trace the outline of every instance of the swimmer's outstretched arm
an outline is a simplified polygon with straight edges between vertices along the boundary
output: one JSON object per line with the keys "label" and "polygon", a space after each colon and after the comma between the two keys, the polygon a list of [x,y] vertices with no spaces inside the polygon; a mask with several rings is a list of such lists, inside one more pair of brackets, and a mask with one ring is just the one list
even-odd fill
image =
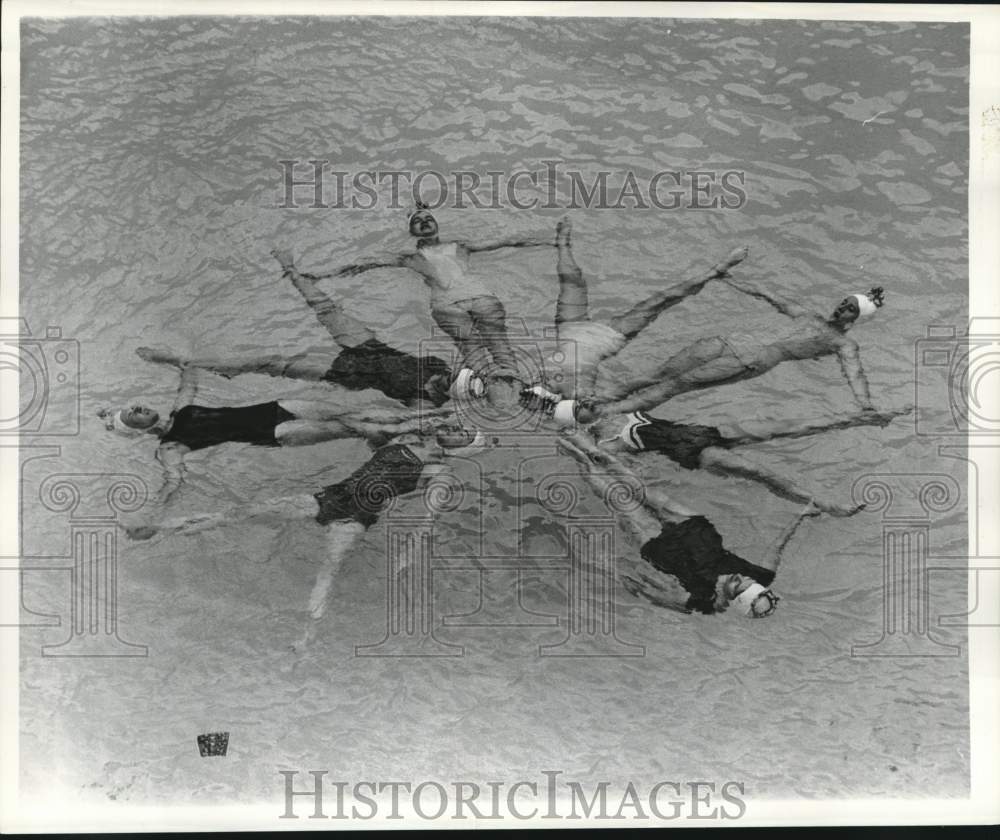
{"label": "swimmer's outstretched arm", "polygon": [[141,347],[136,350],[137,355],[149,362],[174,366],[196,368],[227,378],[249,373],[311,381],[322,381],[329,370],[334,354],[297,353],[286,356],[275,354],[227,359],[202,357],[190,359],[184,359],[168,349]]}
{"label": "swimmer's outstretched arm", "polygon": [[398,256],[376,257],[364,258],[355,263],[350,264],[337,269],[332,272],[321,274],[311,274],[305,275],[310,279],[324,279],[335,277],[354,276],[371,270],[385,268],[409,268],[409,255],[399,255]]}
{"label": "swimmer's outstretched arm", "polygon": [[874,411],[874,406],[871,399],[869,384],[861,363],[858,344],[850,339],[845,339],[838,349],[837,353],[842,372],[846,379],[859,406],[866,411]]}
{"label": "swimmer's outstretched arm", "polygon": [[185,364],[180,367],[180,382],[173,408],[176,411],[183,407],[192,403],[196,396],[198,388],[198,369],[190,365]]}
{"label": "swimmer's outstretched arm", "polygon": [[789,420],[770,422],[728,422],[725,426],[725,436],[728,448],[781,439],[791,439],[811,436],[831,431],[863,426],[875,426],[886,427],[894,418],[911,413],[914,406],[907,406],[897,409],[859,412],[824,422],[803,423]]}
{"label": "swimmer's outstretched arm", "polygon": [[163,483],[155,500],[155,505],[161,509],[166,506],[175,493],[179,490],[184,480],[186,469],[184,460],[189,448],[177,442],[171,442],[159,445],[155,456],[163,468]]}
{"label": "swimmer's outstretched arm", "polygon": [[525,238],[518,238],[512,237],[489,243],[461,243],[466,250],[473,253],[497,250],[505,248],[512,248],[556,246],[555,235],[548,234]]}
{"label": "swimmer's outstretched arm", "polygon": [[805,518],[819,516],[823,511],[810,501],[805,506],[779,536],[769,552],[773,570],[777,570],[784,557],[784,551],[790,541]]}
{"label": "swimmer's outstretched arm", "polygon": [[[182,485],[186,472],[184,460],[189,448],[177,442],[172,442],[159,445],[155,456],[163,468],[163,483],[153,503],[162,510]],[[173,407],[174,412],[191,403],[196,397],[198,385],[197,369],[183,363],[180,369],[180,383]]]}
{"label": "swimmer's outstretched arm", "polygon": [[[715,474],[745,478],[762,484],[775,495],[795,502],[806,503],[814,501],[815,494],[797,484],[794,480],[771,471],[754,463],[738,453],[716,447],[709,447],[702,452],[700,464],[704,469]],[[835,516],[852,516],[862,509],[863,505],[853,506],[841,505],[831,501],[822,500],[815,503],[818,509]]]}
{"label": "swimmer's outstretched arm", "polygon": [[732,288],[743,293],[766,302],[782,314],[794,318],[810,316],[814,314],[796,302],[775,293],[766,292],[748,280],[739,280],[726,276],[722,281]]}

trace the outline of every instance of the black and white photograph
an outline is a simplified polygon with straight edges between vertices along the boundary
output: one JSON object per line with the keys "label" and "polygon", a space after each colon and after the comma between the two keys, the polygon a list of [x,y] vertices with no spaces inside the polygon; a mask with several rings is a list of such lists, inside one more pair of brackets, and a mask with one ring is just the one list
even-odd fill
{"label": "black and white photograph", "polygon": [[1000,820],[1000,539],[997,534],[1000,395],[1000,16],[995,6],[610,3],[95,2],[4,4],[0,452],[3,461],[0,644],[3,671],[0,826],[6,831],[739,826],[994,823]]}

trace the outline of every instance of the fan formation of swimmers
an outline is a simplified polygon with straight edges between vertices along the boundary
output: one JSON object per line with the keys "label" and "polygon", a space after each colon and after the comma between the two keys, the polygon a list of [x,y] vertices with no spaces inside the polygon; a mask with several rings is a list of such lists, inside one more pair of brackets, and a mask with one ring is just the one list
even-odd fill
{"label": "fan formation of swimmers", "polygon": [[[686,470],[699,469],[756,481],[778,496],[805,505],[777,541],[769,569],[727,551],[715,526],[700,512],[646,486],[640,507],[621,513],[621,524],[641,541],[639,571],[622,577],[626,590],[655,604],[684,612],[721,613],[733,604],[742,615],[759,618],[773,614],[779,598],[771,588],[784,548],[805,518],[818,515],[851,516],[860,509],[819,497],[790,478],[755,464],[736,450],[765,441],[802,437],[863,425],[884,426],[910,409],[878,411],[873,404],[856,343],[846,334],[852,325],[884,306],[882,288],[847,296],[827,318],[730,275],[749,253],[739,247],[703,275],[668,286],[603,324],[590,319],[587,282],[573,257],[570,220],[560,220],[555,236],[477,244],[440,240],[437,219],[421,204],[407,220],[416,253],[364,260],[321,274],[299,272],[289,251],[273,251],[285,277],[302,296],[339,350],[335,353],[243,358],[181,358],[170,351],[138,348],[141,359],[179,368],[180,386],[169,417],[142,405],[99,412],[108,429],[132,437],[154,436],[165,479],[150,516],[126,529],[132,539],[197,532],[239,519],[270,520],[312,518],[330,530],[330,553],[309,603],[313,618],[321,617],[332,577],[355,541],[396,498],[416,490],[452,455],[472,453],[484,444],[482,435],[465,427],[456,408],[485,398],[501,384],[513,388],[523,406],[548,418],[560,430],[559,450],[578,464],[584,479],[602,493],[618,478],[642,484],[629,460],[644,452],[659,452]],[[185,453],[234,442],[265,446],[294,446],[359,437],[374,449],[370,459],[347,478],[313,493],[262,501],[211,514],[173,515],[172,500],[183,483]],[[676,395],[758,377],[782,362],[837,356],[858,410],[823,422],[698,425],[651,417],[648,412]],[[646,375],[629,379],[607,366],[639,334],[668,309],[703,290],[712,281],[766,302],[793,322],[795,330],[781,341],[734,335],[702,338],[668,357]],[[555,354],[532,381],[525,381],[507,335],[505,306],[468,268],[471,253],[533,246],[556,248],[559,288],[554,321],[559,344],[573,350]],[[459,348],[457,367],[437,356],[417,356],[391,347],[319,288],[319,281],[379,268],[404,268],[421,276],[429,288],[432,318]],[[201,371],[228,377],[251,373],[334,384],[350,390],[378,389],[399,407],[356,411],[341,403],[284,399],[246,406],[212,407],[195,404]]]}

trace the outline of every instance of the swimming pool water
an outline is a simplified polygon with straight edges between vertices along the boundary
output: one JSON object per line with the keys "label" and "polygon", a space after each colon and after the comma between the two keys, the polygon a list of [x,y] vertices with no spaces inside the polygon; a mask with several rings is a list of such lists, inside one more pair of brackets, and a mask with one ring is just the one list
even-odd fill
{"label": "swimming pool water", "polygon": [[[738,274],[827,312],[847,293],[884,285],[888,302],[876,320],[855,329],[876,403],[888,407],[914,402],[914,345],[932,324],[961,324],[967,316],[968,34],[965,25],[778,21],[195,17],[28,21],[22,29],[20,290],[22,313],[36,333],[52,323],[81,344],[81,430],[52,458],[24,466],[24,555],[63,552],[67,520],[35,504],[39,482],[52,471],[132,473],[157,487],[154,445],[108,436],[93,415],[100,406],[142,402],[169,409],[177,375],[136,358],[138,345],[168,345],[183,354],[289,353],[327,345],[326,334],[276,269],[270,248],[290,247],[306,271],[407,248],[404,210],[281,209],[281,160],[327,159],[339,170],[516,171],[554,160],[583,173],[634,171],[641,180],[670,169],[746,172],[747,204],[736,210],[573,209],[575,257],[588,277],[593,314],[611,314],[745,243],[752,253]],[[537,655],[566,634],[553,626],[438,627],[438,638],[465,647],[461,658],[356,658],[354,649],[384,636],[385,532],[372,528],[341,568],[317,641],[306,651],[289,650],[305,625],[308,593],[328,551],[322,527],[233,524],[214,532],[121,547],[119,592],[122,638],[150,646],[148,659],[42,659],[38,645],[62,640],[66,628],[22,631],[21,755],[24,790],[52,785],[107,801],[281,802],[280,769],[328,768],[342,779],[512,779],[556,768],[583,780],[738,779],[751,797],[962,796],[969,785],[966,656],[925,659],[851,658],[851,645],[878,640],[882,625],[882,520],[868,515],[806,522],[778,575],[781,611],[768,623],[678,616],[617,592],[619,638],[645,645],[645,657],[556,658]],[[756,447],[751,457],[844,499],[865,474],[946,474],[964,488],[965,467],[901,420],[883,430],[859,429]],[[347,475],[367,457],[356,440],[285,451],[234,446],[191,456],[180,509],[198,511],[315,489]],[[719,424],[727,418],[812,416],[853,409],[836,363],[829,359],[782,366],[757,380],[674,399],[657,415]],[[551,523],[518,520],[518,466],[531,452],[496,448],[480,458],[483,480],[439,525],[454,556],[516,557],[519,537],[543,554],[560,540]],[[797,509],[749,482],[681,471],[662,457],[646,456],[643,477],[705,510],[733,550],[757,559]],[[622,357],[637,371],[703,335],[780,329],[780,317],[724,287],[710,286],[648,329]],[[424,288],[412,275],[384,270],[325,285],[393,345],[413,351],[432,330]],[[556,282],[553,252],[543,249],[475,257],[515,320],[536,337],[551,322]],[[439,210],[443,235],[475,240],[552,230],[564,209],[514,209]],[[293,395],[372,405],[378,396],[249,375],[229,381],[205,377],[204,400],[251,402]],[[547,616],[565,612],[566,572],[529,562],[522,573],[524,607]],[[436,618],[476,611],[480,576],[467,569],[443,576],[436,588]],[[966,551],[965,501],[932,521],[931,553],[958,557]],[[33,574],[25,595],[32,609],[65,614],[66,575]],[[933,615],[965,612],[964,574],[934,574]],[[201,760],[194,736],[223,729],[232,733],[226,762]],[[514,573],[493,572],[489,584],[504,609],[515,607]],[[619,534],[621,563],[634,563],[637,545]],[[944,373],[931,406],[947,417]],[[961,629],[938,628],[937,639],[961,645]]]}

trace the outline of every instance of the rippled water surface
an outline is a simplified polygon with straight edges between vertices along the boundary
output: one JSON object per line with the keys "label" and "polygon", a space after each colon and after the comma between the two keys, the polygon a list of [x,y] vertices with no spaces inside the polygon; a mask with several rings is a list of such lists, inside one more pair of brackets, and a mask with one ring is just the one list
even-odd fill
{"label": "rippled water surface", "polygon": [[[884,285],[887,307],[855,332],[877,404],[912,403],[914,344],[931,324],[960,324],[967,314],[967,28],[956,24],[510,19],[203,19],[32,21],[22,31],[20,283],[23,314],[36,331],[54,323],[81,344],[82,429],[54,459],[25,469],[25,554],[52,554],[65,540],[65,519],[29,503],[45,471],[135,473],[157,486],[154,444],[108,436],[92,414],[104,405],[138,401],[169,409],[177,385],[175,373],[140,362],[136,345],[170,345],[182,353],[294,352],[327,344],[326,334],[276,271],[270,248],[292,247],[302,268],[317,269],[408,246],[403,210],[280,209],[280,159],[328,159],[336,169],[516,170],[555,160],[585,173],[634,171],[641,181],[664,169],[745,170],[748,202],[741,210],[573,210],[575,255],[589,278],[594,315],[612,314],[746,242],[752,254],[739,273],[827,313],[846,293]],[[768,623],[676,615],[618,593],[619,638],[646,645],[644,658],[539,658],[537,647],[563,638],[559,627],[440,627],[438,637],[466,648],[458,658],[357,658],[353,648],[384,636],[385,534],[376,526],[341,569],[317,643],[303,654],[288,651],[305,624],[307,596],[328,549],[318,524],[244,525],[121,548],[120,591],[122,637],[149,645],[149,658],[130,661],[42,659],[37,645],[62,639],[64,629],[25,630],[21,704],[24,778],[118,801],[276,801],[282,796],[277,768],[327,768],[339,779],[515,779],[558,768],[578,779],[743,779],[749,796],[960,796],[968,789],[967,673],[964,656],[927,659],[851,658],[850,645],[878,640],[882,626],[882,525],[877,513],[845,521],[824,517],[805,524],[780,570],[781,611]],[[367,457],[356,440],[285,451],[233,446],[191,456],[180,508],[193,512],[317,488],[347,475]],[[748,456],[844,499],[865,473],[940,472],[964,482],[965,470],[900,422],[884,430],[855,430],[759,447]],[[853,407],[836,363],[828,359],[784,365],[752,382],[677,398],[656,414],[715,423],[738,417],[812,417]],[[644,477],[706,511],[733,550],[758,559],[797,509],[750,483],[680,470],[660,456],[644,458]],[[724,287],[710,286],[648,329],[623,357],[638,371],[704,334],[781,328],[780,316]],[[425,289],[403,272],[374,272],[330,286],[389,342],[411,351],[431,329]],[[536,336],[552,317],[556,282],[553,252],[540,249],[475,258],[516,318]],[[516,520],[518,450],[500,449],[482,455],[484,554],[510,557],[520,530],[543,546],[554,532]],[[441,209],[442,233],[472,240],[552,229],[563,210]],[[248,403],[292,394],[374,405],[378,397],[250,375],[230,381],[206,377],[200,399]],[[540,562],[523,572],[525,608],[542,613],[564,612],[566,576]],[[437,617],[476,610],[479,575],[464,570],[440,578]],[[966,543],[964,503],[933,520],[931,554],[962,555]],[[441,522],[451,546],[472,546],[480,534],[474,499]],[[964,576],[934,574],[933,614],[965,611]],[[28,598],[59,613],[68,578],[37,574]],[[232,734],[226,762],[199,759],[194,735],[225,729]],[[495,572],[489,582],[513,610],[514,576]],[[634,563],[638,545],[621,535],[622,564]],[[959,644],[965,637],[943,628],[937,638]],[[946,417],[943,376],[935,398]]]}

